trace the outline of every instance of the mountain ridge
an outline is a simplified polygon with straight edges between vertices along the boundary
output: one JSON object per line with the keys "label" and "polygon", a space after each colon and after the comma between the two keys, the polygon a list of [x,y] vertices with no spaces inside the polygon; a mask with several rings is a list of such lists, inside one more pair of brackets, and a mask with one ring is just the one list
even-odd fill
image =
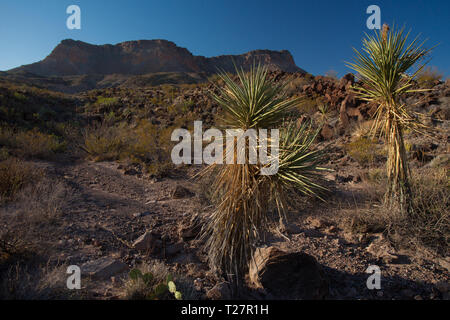
{"label": "mountain ridge", "polygon": [[293,57],[287,49],[278,51],[263,49],[254,50],[238,55],[222,55],[211,57],[197,56],[192,54],[188,49],[177,46],[174,42],[162,39],[125,41],[115,44],[96,45],[78,40],[65,39],[58,44],[47,57],[38,62],[18,67],[7,71],[9,73],[29,73],[41,76],[60,76],[125,74],[126,75],[142,75],[151,73],[164,72],[202,73],[211,74],[215,73],[219,70],[227,72],[235,72],[234,63],[239,68],[247,69],[255,62],[263,64],[273,71],[298,72],[306,72],[295,64]]}

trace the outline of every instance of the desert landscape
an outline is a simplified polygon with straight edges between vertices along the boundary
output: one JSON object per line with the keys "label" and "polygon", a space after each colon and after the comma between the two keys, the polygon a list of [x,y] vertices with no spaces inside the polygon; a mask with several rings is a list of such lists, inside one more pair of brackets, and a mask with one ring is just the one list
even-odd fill
{"label": "desert landscape", "polygon": [[[394,199],[400,208],[386,200],[391,189],[386,169],[392,156],[388,142],[372,130],[377,121],[378,100],[364,101],[358,93],[358,88],[368,88],[361,74],[349,73],[341,78],[331,75],[312,75],[296,65],[289,51],[256,50],[240,55],[227,55],[208,58],[197,56],[167,40],[145,40],[124,42],[114,45],[96,45],[68,39],[62,41],[44,60],[0,73],[0,299],[82,299],[221,300],[240,299],[261,300],[296,299],[307,300],[449,300],[449,185],[450,81],[436,70],[425,67],[409,80],[410,89],[427,89],[403,93],[399,101],[415,116],[402,122],[403,163],[408,163],[410,171],[406,201]],[[277,187],[285,204],[282,208],[272,203],[273,191],[262,190],[255,201],[253,190],[227,184],[238,164],[218,172],[204,164],[173,164],[170,153],[176,143],[170,137],[177,127],[193,131],[194,121],[202,121],[204,130],[222,125],[231,111],[217,102],[233,92],[233,83],[240,88],[259,81],[267,85],[261,99],[273,88],[282,88],[268,98],[293,101],[282,127],[302,133],[304,149],[291,151],[299,154],[295,170],[305,174],[292,179],[297,185]],[[242,242],[223,231],[232,230],[235,225],[232,209],[239,220],[242,215],[263,215],[264,222],[249,225],[249,231],[260,228]],[[78,266],[81,271],[81,289],[68,290],[68,266]],[[369,266],[378,266],[381,272],[381,288],[368,288]],[[407,127],[409,122],[420,123],[420,131]],[[235,244],[250,252],[241,256]],[[250,190],[250,196],[240,202],[240,195]],[[394,31],[383,30],[385,37],[395,36]]]}

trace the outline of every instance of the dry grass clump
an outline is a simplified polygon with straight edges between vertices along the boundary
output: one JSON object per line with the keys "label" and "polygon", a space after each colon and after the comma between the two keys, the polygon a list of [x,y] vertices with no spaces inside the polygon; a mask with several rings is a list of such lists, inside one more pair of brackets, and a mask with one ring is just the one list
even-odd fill
{"label": "dry grass clump", "polygon": [[62,223],[59,218],[63,211],[63,205],[71,200],[70,194],[64,184],[55,180],[45,176],[41,176],[39,180],[35,179],[26,183],[28,184],[16,193],[14,200],[0,206],[0,259],[9,259],[32,252],[33,254],[44,253],[50,249],[49,243],[54,242],[54,239],[58,237]]}
{"label": "dry grass clump", "polygon": [[14,158],[9,158],[5,160],[0,162],[0,203],[13,199],[16,196],[17,192],[27,185],[37,180],[42,176],[42,172],[36,169],[35,166],[21,160]]}
{"label": "dry grass clump", "polygon": [[[354,232],[365,232],[384,231],[395,246],[402,248],[410,248],[415,249],[421,246],[431,249],[440,254],[446,255],[448,251],[450,231],[450,216],[449,212],[450,200],[450,188],[448,171],[444,168],[437,169],[423,169],[419,172],[413,172],[411,181],[412,197],[412,213],[406,214],[397,210],[390,210],[387,206],[382,204],[383,198],[381,191],[378,195],[378,200],[381,204],[371,209],[360,209],[350,225]],[[386,175],[380,177],[380,172],[377,171],[371,179],[376,188],[382,190],[386,190]]]}
{"label": "dry grass clump", "polygon": [[62,299],[80,299],[86,294],[85,290],[68,290],[66,286],[66,282],[68,275],[66,274],[67,266],[50,266],[47,264],[31,261],[31,263],[26,263],[26,261],[18,261],[7,268],[1,271],[0,286],[0,299],[5,300],[39,300]]}

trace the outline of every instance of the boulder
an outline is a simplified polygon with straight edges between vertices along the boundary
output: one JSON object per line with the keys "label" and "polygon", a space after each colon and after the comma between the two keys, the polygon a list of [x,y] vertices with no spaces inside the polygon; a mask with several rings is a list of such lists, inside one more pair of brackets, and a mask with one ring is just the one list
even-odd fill
{"label": "boulder", "polygon": [[108,257],[104,257],[99,259],[87,262],[81,266],[82,275],[87,275],[94,279],[98,279],[103,280],[108,279],[117,274],[128,270],[128,266],[122,262],[118,260]]}
{"label": "boulder", "polygon": [[324,273],[321,267],[313,257],[305,253],[299,252],[287,253],[275,247],[257,248],[249,267],[249,275],[248,279],[250,287],[257,289],[261,289],[272,299],[296,299],[309,300],[324,299],[328,293],[328,281],[324,278]]}
{"label": "boulder", "polygon": [[133,244],[133,247],[138,250],[143,251],[147,251],[152,252],[155,250],[156,246],[156,237],[149,231],[147,231],[137,239],[135,241]]}

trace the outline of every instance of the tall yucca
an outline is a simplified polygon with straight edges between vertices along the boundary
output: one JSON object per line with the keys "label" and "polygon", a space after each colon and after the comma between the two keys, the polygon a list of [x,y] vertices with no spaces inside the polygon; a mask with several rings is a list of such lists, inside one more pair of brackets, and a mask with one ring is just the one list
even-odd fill
{"label": "tall yucca", "polygon": [[405,94],[424,90],[412,89],[414,77],[423,68],[423,64],[410,76],[405,73],[429,53],[431,49],[423,49],[423,43],[418,43],[417,37],[408,44],[409,31],[406,35],[403,29],[390,31],[388,25],[383,25],[383,29],[373,35],[367,35],[363,42],[363,49],[361,53],[355,49],[356,55],[354,63],[349,63],[348,66],[355,70],[359,75],[362,85],[353,88],[360,98],[367,101],[376,103],[378,107],[376,111],[374,125],[372,129],[374,135],[377,131],[384,138],[388,149],[387,165],[388,187],[386,195],[386,201],[389,206],[398,205],[400,210],[405,212],[410,210],[411,191],[409,181],[409,172],[403,134],[405,128],[419,130],[422,126],[415,116],[410,112],[402,100]]}
{"label": "tall yucca", "polygon": [[[217,201],[217,207],[204,229],[209,260],[211,268],[227,276],[230,280],[239,281],[244,275],[255,248],[264,232],[268,229],[269,213],[272,208],[277,209],[280,216],[285,214],[287,203],[286,193],[291,187],[306,194],[314,195],[321,187],[314,181],[320,169],[317,165],[320,155],[318,151],[310,150],[317,133],[305,124],[299,128],[293,123],[284,121],[288,113],[298,104],[298,99],[287,99],[283,84],[276,84],[268,78],[267,69],[258,65],[252,67],[248,73],[237,70],[238,81],[233,81],[231,77],[224,73],[219,75],[225,86],[219,88],[219,94],[211,94],[213,99],[221,106],[223,111],[222,117],[227,129],[280,129],[279,160],[279,171],[274,175],[259,175],[264,165],[259,162],[255,164],[238,164],[210,165],[202,174],[216,173],[213,187]],[[263,142],[272,145],[271,136],[264,141],[259,137],[259,145]],[[247,161],[249,146],[248,142],[245,146]],[[223,143],[224,155],[230,152]]]}

